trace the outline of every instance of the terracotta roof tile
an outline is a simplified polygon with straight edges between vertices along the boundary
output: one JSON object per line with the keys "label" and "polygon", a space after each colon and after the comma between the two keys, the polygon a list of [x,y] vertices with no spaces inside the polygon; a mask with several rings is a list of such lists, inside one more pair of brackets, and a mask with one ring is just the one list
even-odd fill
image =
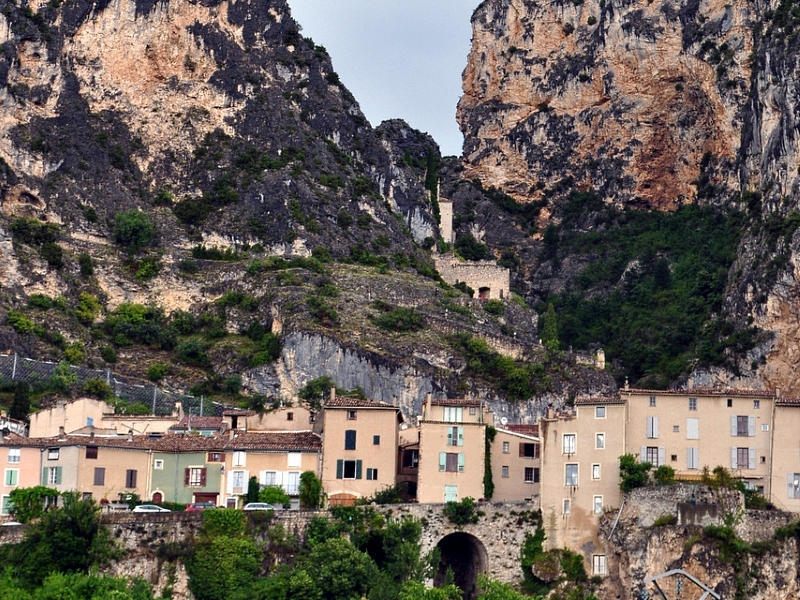
{"label": "terracotta roof tile", "polygon": [[508,424],[502,427],[502,428],[512,432],[524,434],[526,435],[537,436],[539,435],[539,424]]}
{"label": "terracotta roof tile", "polygon": [[480,400],[464,398],[441,398],[439,399],[433,398],[430,404],[437,406],[480,406],[481,402]]}
{"label": "terracotta roof tile", "polygon": [[222,412],[223,417],[226,416],[253,416],[257,414],[256,411],[248,409],[227,409]]}
{"label": "terracotta roof tile", "polygon": [[580,397],[575,400],[575,405],[578,406],[584,405],[619,404],[625,404],[626,400],[618,396],[616,397]]}
{"label": "terracotta roof tile", "polygon": [[243,432],[226,441],[224,448],[228,450],[298,451],[320,452],[321,448],[321,437],[310,431],[299,431],[297,432]]}
{"label": "terracotta roof tile", "polygon": [[724,390],[708,388],[696,388],[684,390],[662,390],[640,389],[632,388],[628,389],[620,388],[620,394],[644,394],[666,396],[703,396],[726,397],[741,397],[765,399],[770,399],[775,398],[775,394],[771,392],[763,390],[730,389]]}
{"label": "terracotta roof tile", "polygon": [[351,408],[392,409],[399,410],[399,408],[387,403],[351,397],[337,396],[334,399],[326,398],[323,404],[323,408]]}
{"label": "terracotta roof tile", "polygon": [[223,418],[219,416],[184,416],[178,423],[170,427],[170,430],[187,429],[190,427],[193,429],[223,429],[225,426],[223,422]]}

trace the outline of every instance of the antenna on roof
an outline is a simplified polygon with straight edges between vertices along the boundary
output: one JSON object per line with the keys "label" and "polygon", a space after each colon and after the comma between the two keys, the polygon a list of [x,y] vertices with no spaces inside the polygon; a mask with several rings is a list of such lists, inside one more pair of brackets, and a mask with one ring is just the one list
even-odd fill
{"label": "antenna on roof", "polygon": [[508,421],[507,417],[503,416],[500,420],[501,425],[504,427],[507,425]]}

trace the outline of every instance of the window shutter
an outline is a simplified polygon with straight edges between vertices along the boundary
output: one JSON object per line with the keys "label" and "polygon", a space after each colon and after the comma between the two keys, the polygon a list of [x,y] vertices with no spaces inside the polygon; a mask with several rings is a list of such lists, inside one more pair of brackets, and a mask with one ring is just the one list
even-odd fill
{"label": "window shutter", "polygon": [[659,437],[658,418],[659,417],[654,416],[653,418],[652,416],[653,422],[653,426],[652,424],[653,430],[653,435],[654,439]]}
{"label": "window shutter", "polygon": [[731,415],[730,420],[730,435],[734,437],[738,436],[737,435],[737,419],[736,415]]}
{"label": "window shutter", "polygon": [[202,468],[200,472],[201,477],[200,478],[200,485],[204,487],[205,485],[206,487],[207,475],[206,468]]}
{"label": "window shutter", "polygon": [[665,455],[665,447],[659,447],[658,450],[658,460],[659,462],[658,466],[661,466],[666,464]]}
{"label": "window shutter", "polygon": [[458,453],[458,472],[462,472],[464,471],[465,463],[465,458],[463,453]]}
{"label": "window shutter", "polygon": [[444,452],[440,452],[439,455],[439,471],[445,471],[446,465],[446,453]]}
{"label": "window shutter", "polygon": [[42,473],[41,484],[45,486],[48,484],[47,477],[48,472],[47,467],[46,467],[42,469]]}
{"label": "window shutter", "polygon": [[[524,457],[524,445],[523,443],[519,443],[519,457]],[[562,446],[564,446],[564,445],[562,442]]]}
{"label": "window shutter", "polygon": [[343,477],[343,461],[342,459],[338,459],[336,463],[336,478],[338,479],[342,479]]}
{"label": "window shutter", "polygon": [[748,457],[749,461],[749,469],[756,469],[756,449],[754,448],[749,448]]}
{"label": "window shutter", "polygon": [[457,429],[457,433],[458,437],[457,442],[458,442],[457,446],[463,446],[464,439],[463,438],[463,428],[464,427],[460,426]]}
{"label": "window shutter", "polygon": [[731,461],[731,469],[737,469],[737,448],[735,447],[731,447],[730,455]]}
{"label": "window shutter", "polygon": [[226,482],[227,494],[229,495],[233,494],[234,472],[235,471],[230,471],[226,476]]}
{"label": "window shutter", "polygon": [[693,469],[693,458],[694,448],[690,447],[687,450],[687,469]]}
{"label": "window shutter", "polygon": [[131,488],[135,488],[137,484],[137,471],[135,470],[131,470],[131,479],[130,486]]}
{"label": "window shutter", "polygon": [[787,473],[787,492],[788,498],[795,498],[794,477],[794,473],[789,472],[791,473]]}
{"label": "window shutter", "polygon": [[649,438],[653,438],[653,417],[648,416],[647,418],[646,416],[646,437]]}
{"label": "window shutter", "polygon": [[686,423],[686,439],[699,439],[699,420],[695,418],[687,418]]}
{"label": "window shutter", "polygon": [[56,468],[56,473],[55,480],[56,484],[61,484],[62,480],[62,467],[59,466],[54,468]]}
{"label": "window shutter", "polygon": [[362,477],[362,460],[356,460],[356,479],[361,479]]}
{"label": "window shutter", "polygon": [[447,430],[447,442],[446,442],[448,446],[454,445],[453,434],[453,430],[456,429],[452,427],[448,427]]}
{"label": "window shutter", "polygon": [[755,416],[748,416],[748,436],[750,437],[754,437],[756,433],[756,421]]}
{"label": "window shutter", "polygon": [[185,486],[189,486],[190,482],[190,469],[185,467],[184,472],[184,484]]}
{"label": "window shutter", "polygon": [[642,463],[646,462],[646,446],[641,446],[640,451],[640,462],[642,462]]}

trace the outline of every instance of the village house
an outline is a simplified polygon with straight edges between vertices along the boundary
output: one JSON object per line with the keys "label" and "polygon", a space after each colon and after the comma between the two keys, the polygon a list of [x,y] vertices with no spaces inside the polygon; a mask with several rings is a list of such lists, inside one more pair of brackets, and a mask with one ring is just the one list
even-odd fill
{"label": "village house", "polygon": [[395,485],[396,480],[398,453],[398,431],[402,416],[398,407],[385,403],[340,396],[332,388],[330,397],[322,405],[322,483],[330,504],[352,505],[358,498],[369,498],[377,492]]}
{"label": "village house", "polygon": [[486,410],[481,401],[472,399],[433,399],[429,393],[419,423],[419,454],[417,500],[423,503],[458,501],[468,497],[479,499],[484,497],[485,445],[486,427],[493,424],[493,415]]}
{"label": "village house", "polygon": [[538,424],[508,424],[496,428],[490,448],[490,462],[492,470],[492,480],[494,484],[493,501],[531,501],[537,508],[540,493],[541,477],[541,457]]}
{"label": "village house", "polygon": [[151,440],[152,455],[149,491],[145,497],[156,503],[163,502],[175,502],[185,504],[196,502],[211,502],[217,506],[221,500],[221,488],[225,462],[224,439],[213,436],[169,434]]}
{"label": "village house", "polygon": [[298,497],[301,473],[309,470],[319,477],[320,471],[322,441],[320,436],[310,431],[270,432],[232,432],[230,437],[225,443],[225,469],[226,473],[225,506],[239,507],[243,505],[243,495],[247,493],[247,488],[250,477],[256,477],[260,486],[279,486],[290,497],[293,509],[299,507]]}
{"label": "village house", "polygon": [[234,429],[246,431],[307,431],[312,429],[314,421],[313,414],[308,408],[298,405],[282,405],[274,409],[268,409],[261,413],[255,411],[242,409],[224,410],[222,416],[223,422],[227,429]]}
{"label": "village house", "polygon": [[37,444],[32,443],[31,438],[24,437],[13,433],[6,435],[0,433],[0,464],[2,464],[2,480],[0,480],[0,515],[8,515],[10,511],[10,494],[14,489],[32,487],[40,484],[41,474],[41,451]]}

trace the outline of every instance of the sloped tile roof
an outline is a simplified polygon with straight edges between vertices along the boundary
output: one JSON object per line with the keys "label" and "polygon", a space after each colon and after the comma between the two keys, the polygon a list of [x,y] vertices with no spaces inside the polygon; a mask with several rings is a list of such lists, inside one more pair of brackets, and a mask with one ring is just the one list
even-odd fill
{"label": "sloped tile roof", "polygon": [[296,432],[245,432],[239,433],[225,442],[224,449],[229,450],[282,451],[300,451],[319,452],[321,448],[321,437],[310,431],[298,431]]}
{"label": "sloped tile roof", "polygon": [[502,427],[502,428],[510,431],[515,433],[519,433],[532,436],[539,436],[539,424],[510,424],[510,423]]}
{"label": "sloped tile roof", "polygon": [[437,406],[480,406],[482,401],[478,400],[465,398],[442,398],[438,399],[434,398],[431,400],[431,404]]}
{"label": "sloped tile roof", "polygon": [[580,397],[575,400],[575,406],[588,405],[602,405],[625,404],[626,400],[618,396],[612,396],[606,397],[599,396],[595,397]]}
{"label": "sloped tile roof", "polygon": [[170,427],[170,430],[189,429],[224,429],[223,417],[217,416],[184,416],[178,423]]}
{"label": "sloped tile roof", "polygon": [[323,408],[358,408],[381,409],[392,409],[399,410],[399,408],[387,403],[351,397],[339,396],[338,395],[331,399],[327,397],[323,404]]}

